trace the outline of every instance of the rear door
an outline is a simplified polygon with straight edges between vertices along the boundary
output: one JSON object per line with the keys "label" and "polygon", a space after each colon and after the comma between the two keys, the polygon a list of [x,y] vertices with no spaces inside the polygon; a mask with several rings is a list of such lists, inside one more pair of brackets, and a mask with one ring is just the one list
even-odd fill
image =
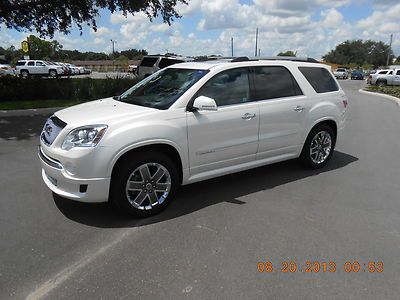
{"label": "rear door", "polygon": [[394,85],[400,85],[400,69],[399,69],[394,72],[396,72],[394,77],[393,84]]}
{"label": "rear door", "polygon": [[259,145],[256,159],[270,158],[275,156],[296,153],[295,149],[299,142],[299,138],[304,128],[305,117],[310,107],[309,100],[303,93],[290,71],[285,66],[258,66],[253,68],[254,98],[260,104],[260,120]]}
{"label": "rear door", "polygon": [[35,73],[38,74],[45,74],[47,73],[47,69],[45,64],[44,63],[40,61],[36,61],[35,64]]}

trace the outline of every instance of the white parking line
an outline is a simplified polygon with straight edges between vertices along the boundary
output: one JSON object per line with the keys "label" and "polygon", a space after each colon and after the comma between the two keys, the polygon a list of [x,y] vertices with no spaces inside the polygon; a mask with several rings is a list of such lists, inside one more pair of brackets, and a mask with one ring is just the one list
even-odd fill
{"label": "white parking line", "polygon": [[102,247],[96,251],[90,254],[85,256],[76,262],[69,266],[64,269],[42,284],[36,289],[27,296],[25,300],[33,300],[40,299],[49,294],[53,290],[63,283],[71,277],[78,271],[90,263],[116,245],[133,233],[139,229],[135,227],[130,229],[124,229],[116,238],[106,245]]}

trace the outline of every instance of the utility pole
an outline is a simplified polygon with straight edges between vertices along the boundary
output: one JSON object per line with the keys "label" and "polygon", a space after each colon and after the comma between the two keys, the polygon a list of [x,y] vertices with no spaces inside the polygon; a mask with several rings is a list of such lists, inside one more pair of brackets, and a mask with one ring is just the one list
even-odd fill
{"label": "utility pole", "polygon": [[234,54],[234,39],[235,38],[231,37],[231,55],[233,58]]}
{"label": "utility pole", "polygon": [[113,73],[115,70],[115,62],[114,64],[115,58],[115,45],[116,41],[111,39],[110,42],[111,40],[112,46],[112,50],[113,66]]}
{"label": "utility pole", "polygon": [[112,46],[112,50],[113,56],[114,58],[115,50],[115,45],[116,41],[111,39],[110,42],[111,40]]}
{"label": "utility pole", "polygon": [[386,66],[389,66],[389,62],[391,50],[393,35],[392,33],[390,36],[389,50],[388,48],[388,50],[387,61]]}
{"label": "utility pole", "polygon": [[255,45],[255,56],[257,56],[258,44],[258,28],[256,28],[256,32]]}

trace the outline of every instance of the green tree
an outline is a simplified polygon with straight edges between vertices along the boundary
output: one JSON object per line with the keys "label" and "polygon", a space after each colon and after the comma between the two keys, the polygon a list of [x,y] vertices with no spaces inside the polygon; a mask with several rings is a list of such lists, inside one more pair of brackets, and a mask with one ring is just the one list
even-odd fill
{"label": "green tree", "polygon": [[278,53],[277,56],[285,56],[292,57],[296,57],[297,51],[293,52],[295,51],[288,50],[288,51]]}
{"label": "green tree", "polygon": [[394,63],[396,64],[400,64],[400,56],[398,56],[395,61]]}
{"label": "green tree", "polygon": [[29,44],[29,55],[31,59],[38,59],[51,60],[56,59],[60,57],[60,53],[59,53],[63,46],[57,41],[56,40],[50,41],[43,40],[33,35],[29,35],[31,36],[28,36],[27,40]]}
{"label": "green tree", "polygon": [[[365,64],[372,64],[375,68],[377,67],[386,65],[386,61],[389,50],[389,46],[382,42],[378,42],[370,40],[365,41],[361,40],[348,40],[338,45],[332,50],[322,57],[327,62],[343,65],[354,65],[361,66]],[[390,57],[394,58],[393,52],[390,49]]]}
{"label": "green tree", "polygon": [[57,30],[65,34],[69,33],[73,24],[79,28],[82,35],[82,25],[90,25],[95,31],[97,28],[96,19],[99,15],[99,9],[105,9],[113,13],[121,10],[124,16],[140,12],[144,12],[150,20],[160,16],[169,26],[174,19],[180,17],[174,7],[179,3],[187,4],[187,0],[84,0],[53,0],[49,1],[45,0],[2,0],[0,3],[0,25],[3,24],[8,28],[12,28],[19,31],[28,30],[35,30],[40,33],[41,37],[48,36],[52,37]]}

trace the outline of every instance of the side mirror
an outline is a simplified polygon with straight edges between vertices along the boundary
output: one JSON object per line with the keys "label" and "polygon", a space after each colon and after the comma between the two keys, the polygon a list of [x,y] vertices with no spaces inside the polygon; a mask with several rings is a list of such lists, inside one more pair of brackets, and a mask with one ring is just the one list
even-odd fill
{"label": "side mirror", "polygon": [[205,111],[216,111],[218,110],[217,105],[214,99],[204,96],[199,96],[194,100],[193,107],[194,108],[200,111],[202,110]]}

